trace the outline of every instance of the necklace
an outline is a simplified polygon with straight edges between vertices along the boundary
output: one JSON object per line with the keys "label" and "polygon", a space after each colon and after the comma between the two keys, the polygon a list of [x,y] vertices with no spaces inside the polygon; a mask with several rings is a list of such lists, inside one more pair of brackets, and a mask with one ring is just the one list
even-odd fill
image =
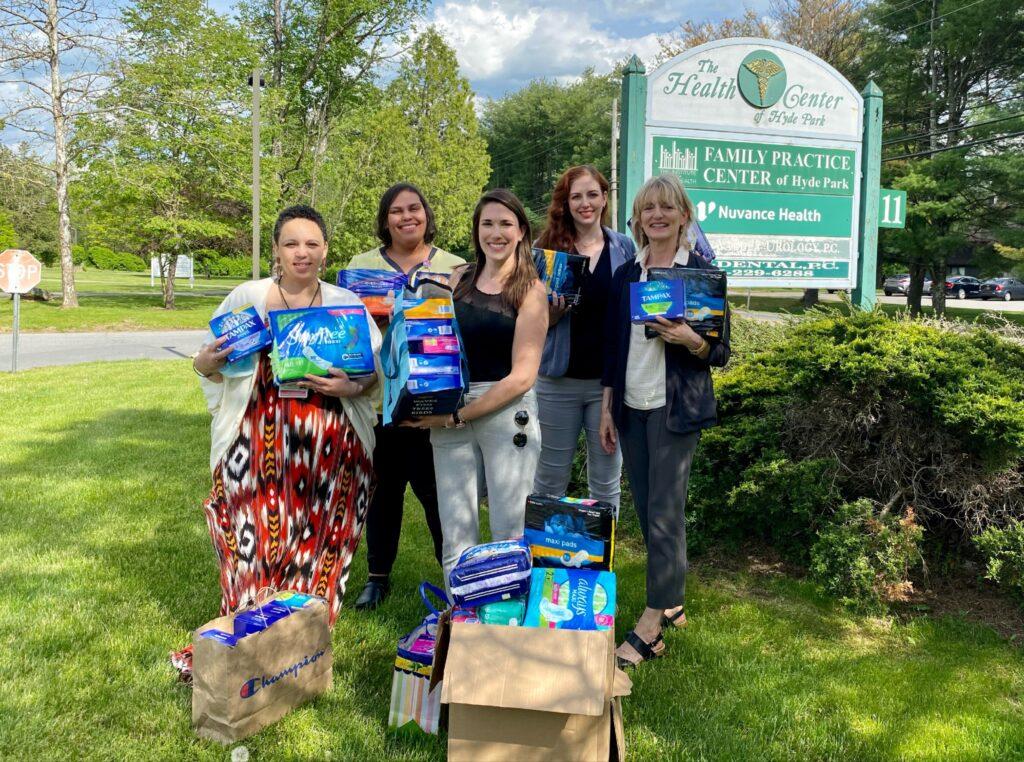
{"label": "necklace", "polygon": [[[308,307],[312,307],[317,298],[320,294],[321,286],[319,278],[317,282],[317,287],[311,300]],[[282,289],[279,280],[277,284],[280,297],[286,308],[287,309],[291,309]]]}

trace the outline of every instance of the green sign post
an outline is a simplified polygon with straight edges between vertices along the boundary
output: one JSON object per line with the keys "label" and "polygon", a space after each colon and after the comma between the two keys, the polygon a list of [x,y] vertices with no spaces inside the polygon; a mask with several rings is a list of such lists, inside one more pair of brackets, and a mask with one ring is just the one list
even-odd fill
{"label": "green sign post", "polygon": [[[696,207],[697,218],[732,286],[848,288],[864,292],[863,306],[873,304],[878,217],[878,174],[880,143],[881,92],[872,83],[862,95],[834,69],[808,52],[777,41],[742,39],[716,41],[685,51],[647,76],[635,56],[624,69],[619,228],[631,215],[632,200],[645,178],[672,172],[680,177]],[[895,199],[888,204],[896,220],[896,207],[906,204]]]}

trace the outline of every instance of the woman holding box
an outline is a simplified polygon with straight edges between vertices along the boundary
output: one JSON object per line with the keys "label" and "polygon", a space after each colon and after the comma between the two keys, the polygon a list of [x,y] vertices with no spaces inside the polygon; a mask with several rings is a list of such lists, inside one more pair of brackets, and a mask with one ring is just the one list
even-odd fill
{"label": "woman holding box", "polygon": [[516,538],[523,533],[526,499],[531,490],[540,449],[540,432],[533,386],[537,376],[548,318],[547,298],[532,259],[530,227],[523,205],[510,191],[499,189],[486,192],[475,208],[472,229],[477,261],[453,273],[455,312],[469,369],[470,387],[463,406],[452,415],[427,417],[404,425],[431,428],[443,539],[443,564],[446,578],[462,552],[479,542],[479,508],[478,475],[486,482],[492,540]]}
{"label": "woman holding box", "polygon": [[604,388],[600,438],[607,453],[620,444],[648,554],[646,590],[647,607],[617,652],[621,663],[634,665],[659,655],[664,649],[662,630],[667,625],[685,626],[684,602],[686,565],[685,509],[690,466],[702,430],[716,424],[716,406],[710,368],[725,366],[730,356],[728,306],[720,339],[705,339],[684,322],[672,322],[660,316],[651,325],[659,336],[647,340],[643,326],[630,323],[630,284],[646,280],[649,267],[713,268],[694,252],[694,208],[677,176],[663,175],[647,180],[635,197],[632,216],[634,237],[641,246],[635,259],[618,270],[613,279],[608,315],[607,346],[602,384]]}
{"label": "woman holding box", "polygon": [[535,243],[537,247],[587,256],[589,263],[583,274],[579,303],[569,308],[562,296],[552,296],[549,308],[549,325],[536,386],[542,435],[542,450],[534,484],[534,492],[565,496],[580,432],[587,431],[587,470],[589,497],[619,506],[621,457],[618,447],[606,453],[600,441],[600,426],[605,319],[613,273],[636,252],[631,239],[608,228],[608,182],[595,167],[588,165],[571,167],[561,176],[553,191],[545,228]]}
{"label": "woman holding box", "polygon": [[[224,338],[214,339],[211,333],[193,361],[212,417],[210,464],[214,486],[203,507],[219,562],[222,593],[221,616],[254,604],[262,588],[295,590],[326,597],[332,625],[341,606],[350,565],[360,537],[373,487],[374,410],[366,391],[377,382],[376,374],[355,381],[333,367],[327,377],[308,376],[287,390],[275,384],[268,348],[228,367]],[[223,300],[214,317],[251,303],[265,322],[269,311],[302,307],[362,305],[354,294],[318,279],[327,254],[326,229],[322,216],[308,206],[292,206],[280,213],[273,230],[274,277],[240,284]],[[191,669],[191,646],[171,657],[186,680]],[[375,356],[381,347],[381,333],[367,314],[367,328]]]}
{"label": "woman holding box", "polygon": [[[390,574],[398,552],[406,488],[410,486],[423,508],[437,561],[441,563],[442,539],[432,451],[428,432],[396,427],[384,427],[378,418],[374,459],[378,485],[371,502],[366,524],[366,538],[369,578],[355,603],[355,609],[375,609],[390,592]],[[436,230],[433,211],[420,189],[408,183],[398,183],[387,189],[380,199],[375,232],[383,245],[352,258],[345,269],[382,270],[410,277],[417,272],[449,273],[457,266],[465,264],[465,260],[432,245]]]}

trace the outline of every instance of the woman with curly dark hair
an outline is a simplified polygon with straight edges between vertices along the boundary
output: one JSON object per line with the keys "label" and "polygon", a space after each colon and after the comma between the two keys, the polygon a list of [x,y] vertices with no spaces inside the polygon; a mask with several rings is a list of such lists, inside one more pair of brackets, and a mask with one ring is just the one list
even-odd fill
{"label": "woman with curly dark hair", "polygon": [[536,492],[564,496],[567,487],[580,430],[587,431],[587,468],[589,497],[618,505],[622,459],[618,448],[608,454],[601,446],[599,433],[602,395],[601,381],[606,307],[613,273],[636,252],[631,239],[609,228],[608,182],[594,166],[584,165],[566,169],[554,188],[545,226],[535,246],[587,256],[589,263],[583,273],[579,303],[569,308],[562,297],[552,297],[549,307],[549,326],[536,387],[542,433],[542,449],[534,486]]}

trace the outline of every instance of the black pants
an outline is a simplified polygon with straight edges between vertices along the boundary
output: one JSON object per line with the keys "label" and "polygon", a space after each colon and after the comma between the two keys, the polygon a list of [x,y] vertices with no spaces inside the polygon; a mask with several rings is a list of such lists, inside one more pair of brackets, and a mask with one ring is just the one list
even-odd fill
{"label": "black pants", "polygon": [[669,609],[684,604],[687,567],[685,511],[691,462],[700,438],[700,432],[679,434],[669,431],[666,424],[665,407],[645,411],[624,407],[625,415],[619,430],[622,453],[647,551],[646,590],[648,607],[659,609]]}
{"label": "black pants", "polygon": [[432,539],[435,558],[441,564],[442,538],[432,452],[428,430],[397,427],[383,427],[379,422],[375,429],[374,467],[377,478],[377,483],[366,521],[366,536],[369,573],[376,576],[390,575],[398,551],[406,489],[409,484],[424,509],[426,520]]}

